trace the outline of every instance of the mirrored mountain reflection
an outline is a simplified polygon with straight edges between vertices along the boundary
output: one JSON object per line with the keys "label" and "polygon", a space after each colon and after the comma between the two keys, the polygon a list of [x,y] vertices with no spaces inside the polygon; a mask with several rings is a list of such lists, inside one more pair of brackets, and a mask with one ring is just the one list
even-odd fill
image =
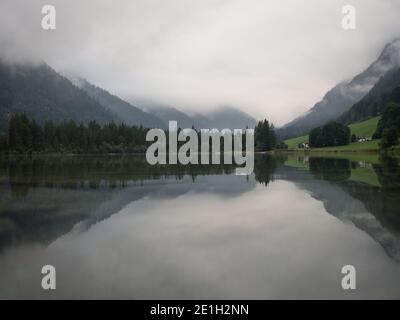
{"label": "mirrored mountain reflection", "polygon": [[[327,212],[344,221],[351,222],[358,228],[364,231],[379,243],[384,248],[388,255],[400,262],[400,210],[398,205],[400,198],[400,168],[398,159],[383,156],[374,158],[371,162],[358,160],[350,155],[348,159],[317,157],[296,157],[293,161],[288,161],[289,165],[285,167],[285,179],[295,181],[297,185],[306,190],[316,199],[322,201]],[[304,165],[292,165],[297,162]]]}
{"label": "mirrored mountain reflection", "polygon": [[[0,251],[8,246],[27,242],[50,243],[62,235],[76,229],[82,230],[88,228],[93,224],[109,217],[130,203],[146,197],[153,196],[162,188],[164,197],[176,197],[194,189],[199,192],[209,190],[222,196],[234,196],[252,189],[255,185],[255,181],[244,178],[238,180],[234,175],[235,165],[174,165],[152,166],[148,164],[143,156],[92,156],[37,157],[13,157],[0,159]],[[269,176],[263,175],[265,185],[271,180]],[[165,185],[171,185],[175,187],[166,189]]]}
{"label": "mirrored mountain reflection", "polygon": [[57,266],[57,288],[55,298],[224,298],[346,298],[350,296],[340,288],[340,269],[345,264],[356,265],[359,288],[351,297],[398,297],[400,277],[400,231],[397,205],[399,198],[399,162],[394,158],[379,158],[374,155],[341,155],[331,154],[327,157],[312,157],[305,155],[271,156],[263,153],[255,158],[254,174],[248,177],[235,175],[234,166],[215,165],[203,166],[149,166],[142,156],[62,157],[0,158],[0,284],[0,298],[48,298],[40,287],[41,267],[47,263]]}
{"label": "mirrored mountain reflection", "polygon": [[65,234],[75,230],[81,232],[119,212],[129,204],[144,198],[175,198],[190,192],[205,192],[224,197],[231,198],[252,190],[259,184],[267,186],[275,180],[288,180],[310,193],[314,199],[322,201],[327,212],[344,221],[349,221],[380,243],[390,257],[400,261],[400,212],[398,208],[400,197],[400,167],[397,159],[386,157],[379,159],[373,156],[339,158],[313,157],[302,155],[281,156],[257,155],[255,159],[254,174],[249,177],[238,177],[234,175],[235,166],[231,165],[215,165],[183,166],[179,165],[149,166],[143,156],[22,157],[0,158],[0,250],[26,243],[35,243],[48,244]]}

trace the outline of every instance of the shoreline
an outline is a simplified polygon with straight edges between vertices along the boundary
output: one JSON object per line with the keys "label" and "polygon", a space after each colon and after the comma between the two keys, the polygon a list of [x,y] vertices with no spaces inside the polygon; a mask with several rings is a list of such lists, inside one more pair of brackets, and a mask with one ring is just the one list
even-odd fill
{"label": "shoreline", "polygon": [[[254,155],[261,154],[267,154],[271,155],[280,154],[303,154],[307,155],[312,154],[317,154],[321,153],[326,154],[389,154],[395,154],[400,155],[400,146],[397,147],[388,149],[389,150],[373,149],[346,150],[336,149],[328,149],[324,150],[323,148],[315,149],[278,149],[266,151],[254,151]],[[5,156],[145,156],[147,152],[115,153],[81,153],[65,152],[67,153],[59,152],[0,152],[0,157]]]}

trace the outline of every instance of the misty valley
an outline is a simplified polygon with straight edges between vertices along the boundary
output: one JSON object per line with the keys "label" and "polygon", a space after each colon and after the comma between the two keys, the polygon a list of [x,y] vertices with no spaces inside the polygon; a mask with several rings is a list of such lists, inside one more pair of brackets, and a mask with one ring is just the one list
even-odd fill
{"label": "misty valley", "polygon": [[38,0],[0,0],[0,110],[0,300],[81,300],[135,299],[131,314],[138,318],[184,318],[240,315],[242,319],[271,310],[257,300],[305,299],[400,299],[400,1],[363,0],[349,5],[340,1],[196,1],[169,0],[137,1],[56,1],[47,5]]}

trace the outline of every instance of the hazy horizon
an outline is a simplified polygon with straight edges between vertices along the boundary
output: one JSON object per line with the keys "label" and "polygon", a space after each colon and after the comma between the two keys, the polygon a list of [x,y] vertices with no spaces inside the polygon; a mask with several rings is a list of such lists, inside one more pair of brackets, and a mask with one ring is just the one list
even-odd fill
{"label": "hazy horizon", "polygon": [[[376,0],[332,1],[328,3],[315,0],[285,0],[278,2],[232,0],[211,0],[192,2],[182,0],[160,1],[120,1],[116,4],[108,1],[51,1],[57,10],[57,30],[47,31],[41,29],[41,8],[46,3],[36,0],[27,2],[3,0],[0,6],[0,56],[10,61],[44,61],[60,72],[77,75],[129,101],[153,101],[158,104],[171,106],[188,113],[212,110],[218,106],[234,106],[258,119],[266,117],[280,126],[307,111],[331,88],[339,82],[350,78],[362,71],[378,57],[385,44],[399,37],[400,23],[397,16],[400,8],[400,2],[393,0],[382,1]],[[342,8],[347,3],[357,8],[357,30],[343,30],[341,26]]]}

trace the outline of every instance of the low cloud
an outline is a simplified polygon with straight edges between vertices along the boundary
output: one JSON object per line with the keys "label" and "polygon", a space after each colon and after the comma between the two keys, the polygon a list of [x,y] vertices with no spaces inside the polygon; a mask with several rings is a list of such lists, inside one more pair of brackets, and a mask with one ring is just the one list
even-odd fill
{"label": "low cloud", "polygon": [[[350,0],[357,9],[357,30],[348,32],[341,28],[341,8],[350,1],[287,0],[278,1],[212,0],[195,1],[179,0],[121,0],[117,2],[102,0],[38,1],[2,0],[0,4],[0,55],[11,62],[36,62],[45,61],[61,72],[79,75],[125,98],[149,100],[174,106],[189,112],[213,108],[219,105],[234,105],[258,118],[267,117],[279,125],[292,119],[308,109],[331,87],[365,69],[378,55],[386,43],[399,36],[400,24],[398,17],[400,3],[395,0]],[[57,10],[57,31],[41,30],[41,7],[46,4],[53,4]]]}

